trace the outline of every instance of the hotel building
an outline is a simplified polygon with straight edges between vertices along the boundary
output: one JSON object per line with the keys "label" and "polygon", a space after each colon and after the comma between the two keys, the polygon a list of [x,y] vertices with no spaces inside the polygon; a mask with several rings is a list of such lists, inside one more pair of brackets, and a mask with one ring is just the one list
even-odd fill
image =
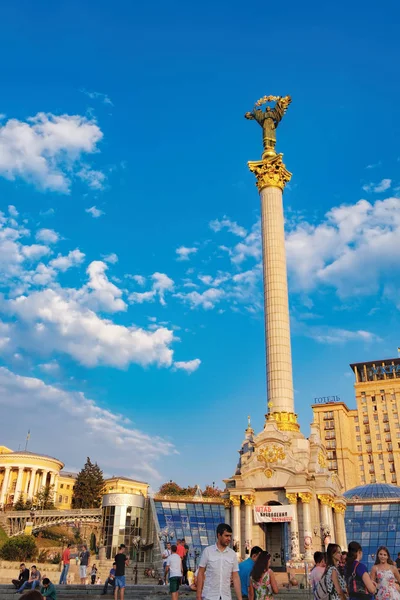
{"label": "hotel building", "polygon": [[365,484],[380,483],[399,484],[400,480],[400,425],[399,418],[400,396],[400,358],[350,364],[354,376],[356,409],[349,409],[344,402],[321,398],[319,403],[313,404],[314,422],[319,425],[322,439],[327,450],[328,465],[329,471],[337,473],[346,490]]}

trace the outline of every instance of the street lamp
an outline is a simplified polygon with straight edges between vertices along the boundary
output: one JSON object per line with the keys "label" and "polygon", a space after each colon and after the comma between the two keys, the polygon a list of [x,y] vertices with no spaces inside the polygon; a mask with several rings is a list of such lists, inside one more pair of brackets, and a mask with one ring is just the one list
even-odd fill
{"label": "street lamp", "polygon": [[194,568],[195,572],[197,568],[197,561],[201,553],[199,549],[197,548],[195,548],[194,551]]}
{"label": "street lamp", "polygon": [[136,554],[135,576],[134,584],[137,585],[138,577],[138,570],[139,552],[141,545],[145,546],[146,542],[144,538],[143,540],[139,535],[132,537],[132,542],[135,548]]}

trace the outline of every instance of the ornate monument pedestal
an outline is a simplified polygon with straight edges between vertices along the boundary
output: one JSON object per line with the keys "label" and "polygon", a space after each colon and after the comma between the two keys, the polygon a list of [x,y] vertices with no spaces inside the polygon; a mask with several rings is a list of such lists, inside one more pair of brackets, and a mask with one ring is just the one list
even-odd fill
{"label": "ornate monument pedestal", "polygon": [[[291,349],[282,192],[292,176],[283,163],[282,155],[275,152],[276,130],[291,101],[290,97],[266,96],[257,102],[252,112],[246,113],[245,117],[258,122],[263,129],[263,150],[262,161],[248,162],[249,170],[255,174],[260,195],[263,251],[264,290],[268,408],[264,430],[256,436],[249,422],[239,454],[240,458],[235,474],[226,480],[225,503],[233,530],[234,547],[240,556],[244,557],[255,544],[271,552],[271,567],[285,569],[287,561],[312,561],[313,552],[324,549],[330,541],[346,546],[344,523],[345,500],[342,496],[342,486],[338,478],[328,471],[326,463],[326,451],[322,443],[317,425],[312,425],[310,438],[306,439],[300,431],[294,408]],[[276,101],[274,108],[267,106],[263,112],[260,107],[271,101]]]}

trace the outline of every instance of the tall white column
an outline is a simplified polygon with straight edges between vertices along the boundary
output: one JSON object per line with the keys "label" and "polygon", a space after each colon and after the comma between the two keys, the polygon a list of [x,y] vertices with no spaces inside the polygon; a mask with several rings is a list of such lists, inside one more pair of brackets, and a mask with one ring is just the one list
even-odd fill
{"label": "tall white column", "polygon": [[37,470],[38,469],[32,468],[31,471],[31,476],[28,489],[28,498],[31,499],[33,498],[35,492],[34,488],[35,478]]}
{"label": "tall white column", "polygon": [[236,551],[239,556],[241,553],[241,529],[240,524],[241,526],[240,519],[240,497],[235,496],[231,497],[233,517],[232,521],[233,523],[233,542],[238,546]]}
{"label": "tall white column", "polygon": [[50,473],[50,487],[54,485],[55,483],[55,481],[56,473],[52,471]]}
{"label": "tall white column", "polygon": [[287,493],[286,496],[293,508],[293,519],[290,524],[291,550],[291,558],[295,560],[299,559],[300,552],[299,545],[299,530],[298,526],[297,503],[297,493]]}
{"label": "tall white column", "polygon": [[18,467],[18,474],[17,478],[15,491],[14,496],[14,504],[16,503],[20,496],[23,491],[22,488],[22,482],[24,471],[24,467]]}
{"label": "tall white column", "polygon": [[9,480],[11,469],[11,467],[5,467],[5,471],[1,489],[0,498],[0,505],[4,505],[7,499],[7,494],[8,490]]}
{"label": "tall white column", "polygon": [[248,496],[242,496],[245,504],[245,543],[248,548],[250,552],[252,545],[252,540],[253,518],[253,508],[255,500],[253,494]]}
{"label": "tall white column", "polygon": [[336,538],[337,542],[343,550],[347,549],[347,540],[344,520],[345,506],[339,503],[335,503],[334,507],[335,511]]}
{"label": "tall white column", "polygon": [[28,474],[30,469],[27,468],[23,492],[25,497],[27,497],[28,491],[29,480],[29,476]]}
{"label": "tall white column", "polygon": [[326,549],[332,538],[332,526],[329,511],[331,511],[332,498],[328,495],[318,495],[321,505],[321,525],[323,541]]}
{"label": "tall white column", "polygon": [[231,524],[231,517],[230,500],[224,500],[225,514],[225,523],[229,525]]}
{"label": "tall white column", "polygon": [[299,493],[299,495],[302,502],[303,514],[303,538],[305,558],[306,561],[310,561],[312,558],[312,533],[311,518],[310,503],[312,499],[312,494],[307,492]]}
{"label": "tall white column", "polygon": [[44,488],[46,486],[47,478],[49,471],[43,471],[42,476],[41,483],[41,487]]}
{"label": "tall white column", "polygon": [[264,276],[264,294],[267,372],[268,404],[272,403],[270,412],[275,413],[285,412],[294,414],[294,396],[293,385],[288,294],[282,192],[281,188],[269,186],[263,188],[260,193]]}
{"label": "tall white column", "polygon": [[336,540],[336,534],[333,516],[333,512],[332,505],[328,507],[328,516],[330,525],[331,537],[331,542],[333,543],[337,543]]}

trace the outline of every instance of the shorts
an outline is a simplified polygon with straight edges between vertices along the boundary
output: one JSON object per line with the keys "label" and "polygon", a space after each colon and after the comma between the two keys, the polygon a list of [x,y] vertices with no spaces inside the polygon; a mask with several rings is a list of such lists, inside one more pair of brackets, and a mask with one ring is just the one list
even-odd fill
{"label": "shorts", "polygon": [[119,587],[120,588],[125,588],[126,586],[125,575],[121,576],[116,576],[115,579],[115,588]]}
{"label": "shorts", "polygon": [[181,577],[175,577],[170,577],[169,582],[169,590],[171,593],[178,592],[180,585],[181,581]]}
{"label": "shorts", "polygon": [[80,571],[80,578],[86,578],[87,575],[86,574],[87,566],[85,565],[80,565],[79,569]]}

